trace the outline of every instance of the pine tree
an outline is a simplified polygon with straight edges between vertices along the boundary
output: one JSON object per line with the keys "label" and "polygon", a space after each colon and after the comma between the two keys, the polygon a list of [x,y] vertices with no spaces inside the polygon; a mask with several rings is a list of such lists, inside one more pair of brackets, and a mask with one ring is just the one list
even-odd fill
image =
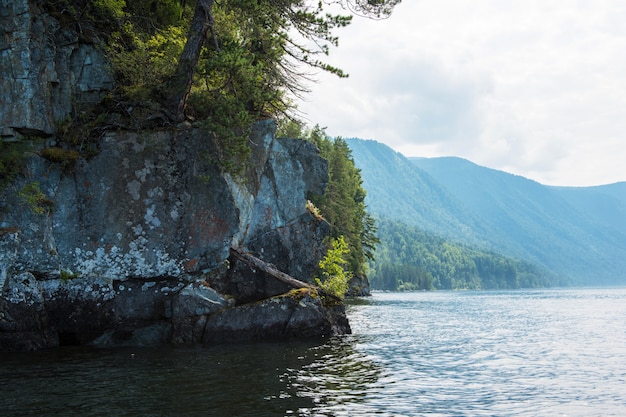
{"label": "pine tree", "polygon": [[367,212],[365,202],[366,192],[362,185],[361,171],[355,166],[350,149],[346,141],[341,138],[330,139],[323,128],[316,126],[305,134],[306,138],[316,144],[322,156],[328,160],[329,180],[325,193],[321,195],[310,195],[311,200],[331,226],[331,238],[336,239],[343,237],[349,250],[346,256],[347,269],[356,277],[366,277],[367,259],[373,259],[375,247],[379,241],[376,235],[376,227],[374,219]]}

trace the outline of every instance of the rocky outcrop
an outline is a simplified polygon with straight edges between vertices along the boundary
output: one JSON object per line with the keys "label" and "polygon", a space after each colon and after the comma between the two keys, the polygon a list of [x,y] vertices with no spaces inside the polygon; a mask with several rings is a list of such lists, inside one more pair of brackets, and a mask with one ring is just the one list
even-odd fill
{"label": "rocky outcrop", "polygon": [[[309,282],[324,251],[323,239],[328,233],[328,225],[307,213],[305,206],[307,192],[321,192],[327,180],[326,164],[312,144],[300,140],[274,139],[273,121],[258,122],[251,136],[254,156],[244,179],[236,180],[218,170],[208,159],[213,153],[211,137],[200,129],[108,133],[102,141],[101,152],[90,160],[82,159],[71,162],[52,162],[35,153],[29,159],[21,176],[1,193],[0,236],[0,348],[7,350],[33,349],[64,344],[142,344],[160,342],[192,343],[302,335],[328,335],[350,331],[340,307],[326,308],[319,297],[285,297],[290,286],[229,256],[230,247],[250,252],[284,272]],[[23,195],[25,188],[41,195],[39,200]]]}
{"label": "rocky outcrop", "polygon": [[78,32],[64,27],[54,18],[43,12],[35,0],[1,0],[0,5],[0,56],[0,129],[2,137],[9,138],[25,135],[50,136],[54,134],[56,124],[98,103],[114,84],[107,61],[102,53],[92,44],[80,42]]}
{"label": "rocky outcrop", "polygon": [[323,239],[329,234],[329,225],[307,213],[305,205],[307,193],[323,193],[327,180],[327,165],[310,142],[275,138],[273,121],[259,121],[250,135],[251,157],[242,179],[222,173],[210,158],[217,153],[211,134],[192,124],[151,130],[108,130],[88,154],[58,148],[57,125],[95,107],[113,86],[106,58],[96,47],[40,9],[43,3],[33,0],[0,1],[0,90],[0,140],[29,142],[31,150],[19,176],[0,190],[0,350],[31,350],[67,344],[130,345],[165,343],[204,343],[272,337],[317,336],[349,332],[342,306],[327,306],[315,291],[299,292],[268,274],[230,257],[231,248],[250,254],[301,281],[310,282],[324,251]]}

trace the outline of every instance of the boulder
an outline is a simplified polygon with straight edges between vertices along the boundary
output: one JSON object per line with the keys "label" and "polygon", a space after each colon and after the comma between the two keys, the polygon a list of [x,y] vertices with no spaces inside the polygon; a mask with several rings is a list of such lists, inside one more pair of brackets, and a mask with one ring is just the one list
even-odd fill
{"label": "boulder", "polygon": [[321,337],[349,333],[350,329],[342,306],[330,309],[325,306],[319,296],[315,292],[300,289],[291,291],[285,294],[260,301],[221,311],[208,317],[204,323],[202,343],[228,342],[267,339],[276,339],[294,337]]}

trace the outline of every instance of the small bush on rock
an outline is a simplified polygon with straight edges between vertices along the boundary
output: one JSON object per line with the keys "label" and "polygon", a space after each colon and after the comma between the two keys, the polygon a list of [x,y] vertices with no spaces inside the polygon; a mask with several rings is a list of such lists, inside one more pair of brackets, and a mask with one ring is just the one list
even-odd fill
{"label": "small bush on rock", "polygon": [[347,264],[344,255],[349,254],[349,248],[342,235],[339,238],[331,240],[331,246],[326,255],[320,262],[319,266],[323,280],[317,277],[315,279],[318,286],[325,292],[338,298],[343,299],[348,289],[348,282],[353,275],[345,269]]}

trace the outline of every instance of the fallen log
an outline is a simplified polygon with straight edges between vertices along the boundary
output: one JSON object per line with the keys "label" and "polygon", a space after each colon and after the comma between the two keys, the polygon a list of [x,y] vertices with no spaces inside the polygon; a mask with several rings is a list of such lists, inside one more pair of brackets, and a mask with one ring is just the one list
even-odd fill
{"label": "fallen log", "polygon": [[248,253],[244,253],[232,247],[230,249],[230,255],[240,260],[252,268],[258,269],[287,284],[295,288],[309,288],[314,289],[318,288],[311,284],[298,280],[283,272],[277,269],[272,265]]}
{"label": "fallen log", "polygon": [[241,252],[241,251],[232,247],[231,246],[230,251],[231,256],[243,262],[251,268],[260,270],[294,288],[307,288],[312,289],[324,296],[329,297],[337,301],[343,301],[339,297],[328,293],[317,286],[297,279],[279,270],[272,265],[248,253]]}

